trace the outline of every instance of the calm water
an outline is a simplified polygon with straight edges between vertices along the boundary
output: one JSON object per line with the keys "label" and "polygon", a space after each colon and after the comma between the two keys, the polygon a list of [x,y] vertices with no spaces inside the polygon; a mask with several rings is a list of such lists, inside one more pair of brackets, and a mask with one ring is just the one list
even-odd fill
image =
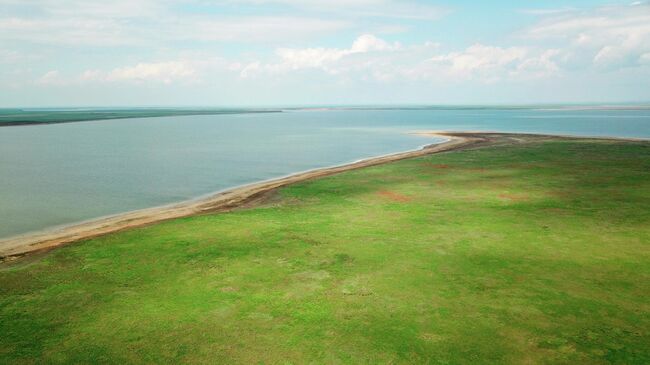
{"label": "calm water", "polygon": [[650,110],[619,111],[461,110],[374,110],[370,111],[296,111],[283,113],[149,118],[0,128],[0,238],[122,212],[186,200],[239,185],[310,169],[349,162],[357,159],[416,148],[436,141],[429,138],[409,135],[404,132],[419,130],[477,130],[550,133],[650,138]]}

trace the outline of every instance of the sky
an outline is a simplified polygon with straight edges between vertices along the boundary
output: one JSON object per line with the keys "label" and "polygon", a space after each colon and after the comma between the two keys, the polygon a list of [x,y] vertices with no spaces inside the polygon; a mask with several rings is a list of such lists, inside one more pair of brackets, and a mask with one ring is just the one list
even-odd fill
{"label": "sky", "polygon": [[307,0],[0,0],[0,107],[109,106],[249,106],[457,104],[650,103],[650,1],[524,1]]}

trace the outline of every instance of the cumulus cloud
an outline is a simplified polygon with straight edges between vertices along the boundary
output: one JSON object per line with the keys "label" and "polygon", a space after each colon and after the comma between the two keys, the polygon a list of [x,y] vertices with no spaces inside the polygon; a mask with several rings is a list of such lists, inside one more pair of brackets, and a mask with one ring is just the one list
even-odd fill
{"label": "cumulus cloud", "polygon": [[363,71],[364,68],[368,70],[372,69],[372,64],[385,57],[387,53],[399,51],[402,47],[398,42],[391,43],[370,34],[365,34],[360,36],[351,44],[350,48],[306,48],[302,49],[290,48],[278,48],[275,53],[280,58],[279,62],[263,63],[256,61],[250,63],[241,70],[240,75],[246,78],[262,73],[271,74],[277,74],[295,71],[313,69],[323,71],[330,74],[341,74],[352,70]]}
{"label": "cumulus cloud", "polygon": [[558,60],[562,54],[560,50],[526,47],[500,47],[481,44],[475,44],[461,51],[441,52],[439,44],[430,42],[407,45],[396,42],[390,42],[371,34],[365,34],[354,39],[348,48],[277,48],[273,58],[267,61],[258,60],[246,61],[239,59],[210,58],[205,55],[198,55],[180,60],[145,62],[104,70],[90,69],[74,77],[64,78],[58,73],[41,77],[40,84],[67,83],[157,83],[161,84],[182,83],[198,83],[211,80],[217,75],[238,74],[240,78],[251,79],[270,77],[287,77],[294,73],[320,73],[349,81],[404,82],[459,82],[472,80],[487,83],[505,80],[528,80],[552,76],[560,72]]}
{"label": "cumulus cloud", "polygon": [[316,48],[294,49],[281,48],[276,51],[278,62],[263,63],[259,61],[252,62],[241,69],[241,77],[250,77],[262,74],[270,75],[309,70],[321,71],[333,75],[341,75],[360,78],[365,80],[388,81],[409,79],[414,80],[477,80],[485,82],[492,82],[504,79],[530,79],[549,76],[557,72],[559,68],[555,60],[560,51],[552,49],[538,49],[519,47],[504,48],[479,44],[473,45],[462,51],[443,53],[439,53],[439,46],[434,43],[428,43],[405,46],[398,43],[390,43],[371,34],[359,36],[348,48]]}
{"label": "cumulus cloud", "polygon": [[[319,69],[332,73],[338,73],[337,68],[333,66],[344,57],[359,54],[373,52],[392,51],[400,49],[399,43],[390,43],[369,34],[365,34],[358,37],[348,49],[326,48],[313,48],[299,49],[281,48],[276,50],[276,54],[282,59],[281,63],[267,66],[267,69],[274,71],[280,71],[306,69],[312,68]],[[255,69],[260,70],[259,66]]]}
{"label": "cumulus cloud", "polygon": [[370,34],[360,35],[353,43],[349,52],[352,53],[362,52],[377,51],[387,51],[399,49],[400,47],[399,43],[394,43],[392,44],[374,36]]}

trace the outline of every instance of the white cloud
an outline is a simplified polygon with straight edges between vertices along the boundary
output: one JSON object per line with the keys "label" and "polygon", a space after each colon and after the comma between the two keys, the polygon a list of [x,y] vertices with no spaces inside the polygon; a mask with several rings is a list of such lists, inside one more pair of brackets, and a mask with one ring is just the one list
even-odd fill
{"label": "white cloud", "polygon": [[293,70],[309,68],[318,68],[336,73],[330,66],[342,58],[346,56],[363,53],[382,51],[390,51],[399,49],[400,45],[396,43],[391,44],[372,35],[367,34],[360,36],[354,41],[349,49],[323,48],[294,49],[284,48],[279,49],[275,52],[282,58],[282,64],[277,67],[279,69],[289,69]]}
{"label": "white cloud", "polygon": [[350,50],[350,53],[364,52],[377,51],[387,51],[399,49],[400,45],[396,43],[391,44],[381,39],[369,34],[365,34],[358,37],[353,43]]}
{"label": "white cloud", "polygon": [[439,66],[438,71],[458,79],[475,80],[486,82],[494,82],[502,80],[526,80],[551,76],[559,72],[559,67],[555,59],[560,53],[557,49],[538,49],[523,47],[510,47],[506,48],[476,44],[461,52],[453,52],[448,54],[436,56],[430,59],[431,63]]}
{"label": "white cloud", "polygon": [[556,74],[560,72],[560,67],[558,64],[558,59],[562,57],[562,52],[557,49],[549,49],[543,51],[539,54],[528,57],[518,64],[515,70],[510,73],[510,77],[517,77],[523,79],[529,79],[542,78]]}
{"label": "white cloud", "polygon": [[501,80],[525,80],[550,76],[560,71],[555,59],[561,53],[557,50],[538,49],[518,47],[505,48],[476,44],[462,51],[436,55],[439,46],[433,43],[405,46],[398,43],[390,43],[371,35],[362,35],[353,42],[350,48],[316,48],[294,49],[282,48],[277,50],[278,62],[265,63],[258,61],[252,62],[241,69],[240,74],[245,78],[260,75],[270,75],[313,70],[346,77],[385,82],[411,80],[415,81],[444,79],[453,81],[476,80],[483,82],[493,82]]}
{"label": "white cloud", "polygon": [[444,55],[436,56],[430,59],[431,62],[447,67],[447,72],[453,75],[463,78],[473,78],[477,76],[491,78],[497,78],[502,74],[502,70],[515,67],[515,63],[522,63],[526,55],[526,50],[519,47],[504,48],[487,46],[479,44],[476,44],[469,47],[463,52],[454,52]]}
{"label": "white cloud", "polygon": [[[253,62],[246,66],[241,72],[241,77],[250,77],[260,72],[273,73],[285,73],[289,71],[308,69],[318,69],[333,74],[340,74],[350,67],[358,69],[360,65],[354,65],[343,59],[374,52],[378,58],[381,53],[400,50],[401,46],[399,43],[390,43],[369,34],[365,34],[358,37],[352,44],[350,48],[343,49],[337,48],[307,48],[303,49],[285,48],[276,49],[276,54],[281,60],[277,63],[262,64],[258,61]],[[365,58],[366,63],[370,58]],[[362,60],[358,56],[356,60]]]}
{"label": "white cloud", "polygon": [[282,59],[282,63],[276,66],[276,70],[294,70],[310,68],[317,68],[327,70],[329,66],[340,59],[347,54],[349,54],[348,50],[320,48],[294,49],[283,48],[276,51],[277,55]]}
{"label": "white cloud", "polygon": [[106,79],[106,74],[98,70],[87,70],[83,72],[82,72],[78,79],[81,82],[86,82],[105,81]]}
{"label": "white cloud", "polygon": [[633,66],[640,64],[642,55],[650,50],[650,4],[646,2],[637,2],[631,5],[602,7],[590,10],[581,10],[568,11],[561,14],[544,17],[540,22],[524,31],[523,37],[540,41],[554,41],[565,42],[563,46],[566,52],[571,54],[575,62],[582,63],[588,62],[599,67],[615,68]]}

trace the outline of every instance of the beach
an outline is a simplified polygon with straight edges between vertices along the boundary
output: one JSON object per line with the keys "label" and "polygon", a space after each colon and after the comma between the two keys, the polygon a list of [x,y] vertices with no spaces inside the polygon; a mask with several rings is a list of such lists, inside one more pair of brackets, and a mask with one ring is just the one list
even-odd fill
{"label": "beach", "polygon": [[[426,155],[463,149],[552,139],[586,139],[581,137],[489,132],[459,132],[417,131],[411,133],[423,136],[446,138],[445,142],[425,146],[417,150],[402,152],[366,159],[343,165],[316,169],[298,173],[283,177],[237,187],[213,194],[206,197],[167,205],[123,213],[39,232],[30,233],[0,240],[0,261],[5,262],[12,261],[28,254],[50,250],[60,246],[103,235],[136,227],[148,225],[167,220],[203,214],[227,211],[244,207],[250,207],[264,201],[266,197],[276,189],[287,185],[353,170]],[[593,138],[600,139],[625,140],[639,140],[620,138]]]}
{"label": "beach", "polygon": [[478,135],[448,134],[425,132],[427,136],[447,137],[448,141],[438,144],[429,145],[417,150],[392,154],[363,160],[344,165],[317,169],[263,182],[246,185],[225,191],[200,199],[125,213],[65,226],[60,228],[12,237],[0,241],[0,261],[11,261],[27,254],[49,250],[66,244],[123,230],[181,217],[229,210],[253,204],[275,189],[294,183],[326,176],[346,171],[434,153],[449,151],[486,142],[485,137]]}
{"label": "beach", "polygon": [[60,246],[111,233],[152,224],[168,220],[202,214],[221,212],[252,206],[264,201],[266,197],[275,190],[284,186],[352,170],[438,153],[480,147],[522,143],[552,139],[587,139],[640,141],[644,139],[628,138],[616,138],[561,136],[537,134],[504,133],[494,132],[462,132],[416,131],[411,133],[422,136],[445,138],[445,142],[428,145],[416,150],[396,153],[362,160],[347,164],[310,170],[283,177],[237,187],[213,194],[203,198],[190,200],[174,204],[122,213],[56,228],[21,235],[0,240],[0,262],[12,261],[28,254],[50,250]]}

